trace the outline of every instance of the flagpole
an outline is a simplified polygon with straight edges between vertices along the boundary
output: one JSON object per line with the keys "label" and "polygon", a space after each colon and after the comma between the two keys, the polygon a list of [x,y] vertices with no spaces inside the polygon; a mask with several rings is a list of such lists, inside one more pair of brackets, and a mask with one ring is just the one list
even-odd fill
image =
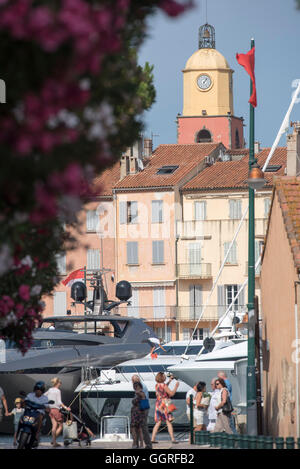
{"label": "flagpole", "polygon": [[[256,390],[255,342],[255,318],[254,309],[255,287],[255,191],[249,186],[249,212],[248,235],[248,302],[247,306],[248,310],[248,352],[247,375],[247,431],[248,435],[257,435],[257,413]],[[253,164],[257,162],[254,152],[254,126],[255,120],[254,111],[254,107],[250,102],[249,143],[249,172],[251,171]],[[251,78],[250,79],[250,96],[252,96],[253,86]],[[251,50],[254,46],[254,39],[251,39]]]}

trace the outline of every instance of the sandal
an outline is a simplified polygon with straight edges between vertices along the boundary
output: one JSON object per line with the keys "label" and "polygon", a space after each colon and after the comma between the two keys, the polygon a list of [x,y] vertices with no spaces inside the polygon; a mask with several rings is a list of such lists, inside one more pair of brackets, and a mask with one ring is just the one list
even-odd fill
{"label": "sandal", "polygon": [[178,441],[174,440],[172,440],[172,444],[178,444]]}
{"label": "sandal", "polygon": [[157,444],[158,442],[159,441],[154,441],[156,440],[150,442],[153,444]]}

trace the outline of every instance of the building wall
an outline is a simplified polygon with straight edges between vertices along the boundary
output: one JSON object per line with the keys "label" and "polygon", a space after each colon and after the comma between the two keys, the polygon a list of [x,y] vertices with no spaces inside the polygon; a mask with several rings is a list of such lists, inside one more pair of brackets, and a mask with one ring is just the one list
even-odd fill
{"label": "building wall", "polygon": [[264,422],[266,434],[271,434],[275,436],[296,436],[296,415],[295,404],[296,400],[295,389],[295,370],[297,365],[293,359],[295,334],[294,303],[295,303],[294,281],[298,280],[289,243],[283,221],[282,214],[276,193],[275,194],[270,220],[269,229],[262,267],[261,278],[262,304],[262,334],[265,341],[264,356],[263,388],[264,400]]}
{"label": "building wall", "polygon": [[[178,127],[177,131],[178,139],[177,143],[182,144],[197,143],[197,133],[204,128],[210,131],[212,138],[212,142],[217,143],[223,143],[228,148],[234,149],[243,147],[244,140],[243,135],[243,120],[234,117],[230,117],[224,116],[201,117],[201,110],[198,110],[197,115],[190,117],[178,117]],[[235,146],[235,134],[237,128],[240,143],[239,147]]]}
{"label": "building wall", "polygon": [[[60,315],[64,304],[66,305],[65,312],[70,309],[73,314],[83,314],[84,310],[83,305],[78,304],[72,307],[71,290],[69,287],[65,287],[62,282],[72,271],[82,268],[87,267],[87,253],[90,248],[99,251],[99,263],[98,268],[112,269],[105,276],[105,286],[109,299],[115,299],[115,284],[111,279],[111,274],[115,274],[115,254],[114,208],[112,200],[102,201],[101,200],[88,202],[78,216],[79,222],[79,228],[75,231],[70,225],[66,228],[76,240],[76,249],[67,252],[65,262],[66,268],[64,273],[59,276],[60,282],[53,291],[53,295],[42,298],[46,305],[44,313],[45,316]],[[96,211],[98,223],[93,231],[87,230],[87,211]],[[54,299],[57,293],[61,296],[58,302],[61,306],[57,306]],[[87,284],[88,295],[92,295],[92,289],[88,281]]]}
{"label": "building wall", "polygon": [[[243,215],[248,203],[248,192],[233,192],[229,193],[201,193],[183,194],[183,223],[180,227],[182,235],[178,243],[178,263],[186,265],[189,261],[189,246],[198,244],[201,251],[201,261],[203,265],[203,271],[198,275],[192,275],[198,271],[191,268],[188,272],[190,278],[181,279],[179,285],[179,305],[189,305],[190,285],[202,285],[202,299],[204,306],[210,298],[202,318],[217,320],[224,308],[220,310],[220,286],[235,285],[242,285],[248,276],[248,215],[242,224],[241,229],[236,239],[236,260],[229,257],[221,274],[217,285],[211,294],[212,287],[225,257],[225,248],[224,243],[230,244],[240,223],[240,219],[230,219],[229,200],[241,201],[241,215]],[[257,249],[265,234],[267,223],[267,213],[265,213],[265,199],[270,200],[270,191],[264,191],[256,194],[255,207],[255,213],[256,221],[255,225]],[[194,202],[204,202],[206,206],[206,219],[202,221],[195,221]],[[247,285],[239,301],[239,305],[243,306],[247,305]],[[260,299],[260,292],[259,269],[256,276],[256,294]]]}

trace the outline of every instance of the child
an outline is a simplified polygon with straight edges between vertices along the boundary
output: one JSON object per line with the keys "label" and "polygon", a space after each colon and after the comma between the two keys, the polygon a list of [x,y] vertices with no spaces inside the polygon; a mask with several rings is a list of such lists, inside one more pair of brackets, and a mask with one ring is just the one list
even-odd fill
{"label": "child", "polygon": [[15,407],[9,414],[8,412],[8,416],[14,415],[14,446],[16,446],[17,442],[17,436],[19,421],[23,414],[25,409],[21,406],[23,406],[23,400],[20,398],[16,398],[15,401]]}

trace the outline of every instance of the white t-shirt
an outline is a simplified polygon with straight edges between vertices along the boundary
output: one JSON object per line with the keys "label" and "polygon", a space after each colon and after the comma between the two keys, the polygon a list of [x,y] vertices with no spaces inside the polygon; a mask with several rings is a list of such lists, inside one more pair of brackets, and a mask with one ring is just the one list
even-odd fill
{"label": "white t-shirt", "polygon": [[[28,400],[41,405],[46,405],[44,406],[49,407],[48,401],[48,397],[44,394],[39,397],[38,398],[34,392],[27,394],[25,401]],[[43,409],[37,409],[38,412],[44,414],[45,414],[45,410]]]}
{"label": "white t-shirt", "polygon": [[[197,391],[195,391],[192,387],[186,394],[186,401],[188,400],[189,403],[190,399],[191,394],[193,397],[193,402],[194,400],[194,399],[197,393]],[[186,411],[189,415],[190,411],[190,407],[189,404],[187,404]]]}
{"label": "white t-shirt", "polygon": [[59,389],[55,387],[51,387],[53,388],[49,388],[49,389],[45,394],[48,398],[49,401],[54,401],[54,403],[49,405],[50,408],[55,408],[59,409],[62,406],[61,393],[60,389]]}

